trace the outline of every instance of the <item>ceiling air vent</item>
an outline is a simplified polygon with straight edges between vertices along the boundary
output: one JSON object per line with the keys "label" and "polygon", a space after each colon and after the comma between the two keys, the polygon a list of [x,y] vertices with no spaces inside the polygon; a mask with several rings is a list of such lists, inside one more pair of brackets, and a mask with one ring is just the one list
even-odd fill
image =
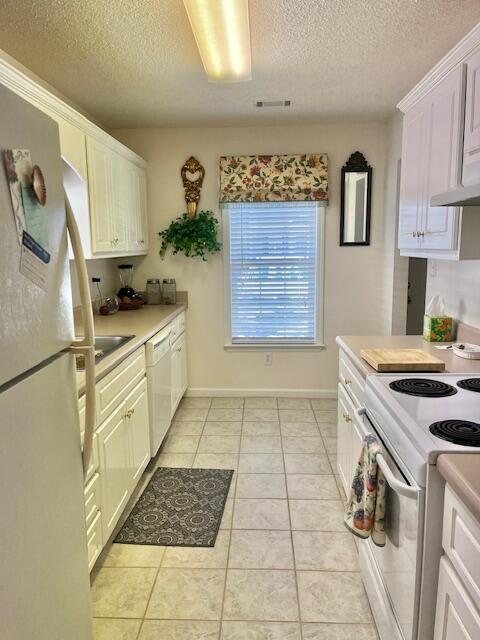
{"label": "ceiling air vent", "polygon": [[257,101],[256,103],[256,107],[261,107],[259,108],[268,107],[290,107],[293,101],[289,100],[274,100],[272,101]]}

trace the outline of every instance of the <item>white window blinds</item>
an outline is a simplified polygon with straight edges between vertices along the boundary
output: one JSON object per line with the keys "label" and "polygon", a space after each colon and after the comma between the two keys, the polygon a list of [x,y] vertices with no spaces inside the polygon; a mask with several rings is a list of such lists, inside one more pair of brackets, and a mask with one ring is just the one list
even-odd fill
{"label": "white window blinds", "polygon": [[256,202],[224,205],[228,210],[229,219],[231,319],[231,343],[315,343],[317,338],[317,293],[319,208],[315,202]]}

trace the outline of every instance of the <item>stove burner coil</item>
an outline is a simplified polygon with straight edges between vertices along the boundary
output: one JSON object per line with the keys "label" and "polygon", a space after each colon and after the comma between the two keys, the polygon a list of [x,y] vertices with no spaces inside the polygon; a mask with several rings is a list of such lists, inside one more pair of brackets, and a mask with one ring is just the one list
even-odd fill
{"label": "stove burner coil", "polygon": [[480,392],[480,378],[471,378],[467,379],[461,380],[457,382],[457,386],[465,390],[476,392]]}
{"label": "stove burner coil", "polygon": [[430,425],[429,429],[431,433],[437,437],[455,444],[474,447],[480,447],[480,424],[468,421],[460,420],[445,420],[436,422]]}
{"label": "stove burner coil", "polygon": [[392,390],[409,395],[421,397],[429,397],[438,398],[450,396],[455,394],[458,392],[454,387],[439,380],[420,378],[406,378],[391,382],[389,385]]}

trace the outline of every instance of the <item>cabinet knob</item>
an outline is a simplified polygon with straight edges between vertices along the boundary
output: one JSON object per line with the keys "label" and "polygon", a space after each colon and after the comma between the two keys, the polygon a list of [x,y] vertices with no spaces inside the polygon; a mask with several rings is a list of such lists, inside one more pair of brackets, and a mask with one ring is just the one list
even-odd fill
{"label": "cabinet knob", "polygon": [[422,237],[422,239],[425,235],[425,232],[423,231],[419,232],[421,231],[417,232],[417,237]]}
{"label": "cabinet knob", "polygon": [[144,240],[142,238],[139,242],[141,242],[139,243],[143,245],[144,244]]}
{"label": "cabinet knob", "polygon": [[181,352],[182,351],[182,347],[178,347],[176,350],[177,352]]}
{"label": "cabinet knob", "polygon": [[134,409],[130,409],[125,413],[125,417],[127,418],[131,418],[134,413],[135,413],[135,409],[133,408]]}
{"label": "cabinet knob", "polygon": [[412,234],[412,235],[414,238],[417,237],[418,232],[417,231],[413,231]]}
{"label": "cabinet knob", "polygon": [[345,379],[344,384],[346,385],[350,385],[352,384],[352,380],[350,379]]}
{"label": "cabinet knob", "polygon": [[351,417],[348,413],[343,413],[343,416],[345,420],[347,423],[352,422],[352,418]]}

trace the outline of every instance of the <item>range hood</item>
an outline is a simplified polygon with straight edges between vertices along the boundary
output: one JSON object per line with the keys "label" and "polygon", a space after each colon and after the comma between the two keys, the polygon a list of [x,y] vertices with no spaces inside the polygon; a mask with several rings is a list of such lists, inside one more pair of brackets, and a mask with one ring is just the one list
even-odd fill
{"label": "range hood", "polygon": [[431,206],[476,206],[480,205],[480,181],[478,184],[461,187],[431,197],[430,202]]}

